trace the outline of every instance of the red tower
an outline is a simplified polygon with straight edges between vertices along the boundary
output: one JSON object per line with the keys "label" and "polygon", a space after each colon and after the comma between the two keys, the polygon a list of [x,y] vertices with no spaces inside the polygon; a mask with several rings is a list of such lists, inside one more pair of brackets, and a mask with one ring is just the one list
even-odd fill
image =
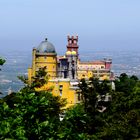
{"label": "red tower", "polygon": [[109,69],[111,69],[112,59],[104,59],[105,63],[105,69],[111,70]]}
{"label": "red tower", "polygon": [[78,43],[78,36],[75,37],[73,36],[70,37],[68,34],[67,38],[68,40],[67,51],[76,51],[76,52],[78,56],[78,49],[79,47],[77,43]]}

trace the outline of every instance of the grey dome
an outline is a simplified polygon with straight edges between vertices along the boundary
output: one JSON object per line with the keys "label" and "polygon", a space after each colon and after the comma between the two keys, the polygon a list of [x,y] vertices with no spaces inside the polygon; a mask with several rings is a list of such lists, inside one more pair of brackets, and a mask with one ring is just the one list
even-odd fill
{"label": "grey dome", "polygon": [[38,53],[56,53],[55,48],[52,43],[48,42],[46,38],[45,41],[42,41],[39,46],[38,46],[36,50],[37,50]]}

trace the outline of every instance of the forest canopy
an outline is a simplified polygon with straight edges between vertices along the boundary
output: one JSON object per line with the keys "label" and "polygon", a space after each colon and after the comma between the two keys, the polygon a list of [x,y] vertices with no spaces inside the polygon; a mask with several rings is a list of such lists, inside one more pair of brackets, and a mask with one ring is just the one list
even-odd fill
{"label": "forest canopy", "polygon": [[[140,80],[135,76],[129,76],[124,73],[122,74],[114,81],[116,89],[115,90],[111,88],[112,83],[109,81],[104,81],[100,82],[97,78],[91,78],[88,82],[83,78],[79,84],[79,87],[81,91],[82,101],[78,104],[66,110],[62,110],[66,104],[66,100],[58,96],[53,96],[50,91],[36,91],[35,87],[41,86],[41,84],[47,79],[44,72],[40,71],[34,81],[31,85],[26,84],[19,92],[13,93],[4,97],[0,99],[0,139],[14,139],[29,140],[27,139],[42,140],[46,139],[49,140],[99,140],[99,139],[106,140],[112,139],[113,140],[117,140],[140,139]],[[64,119],[60,121],[60,115],[64,112]],[[43,82],[39,81],[43,79]]]}

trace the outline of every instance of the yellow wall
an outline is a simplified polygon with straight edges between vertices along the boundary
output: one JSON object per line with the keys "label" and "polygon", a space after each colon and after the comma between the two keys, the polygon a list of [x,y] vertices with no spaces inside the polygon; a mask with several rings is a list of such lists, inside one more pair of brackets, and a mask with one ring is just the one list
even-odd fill
{"label": "yellow wall", "polygon": [[[51,80],[48,82],[48,86],[53,86],[54,87],[53,92],[52,90],[53,95],[60,96],[63,98],[66,98],[67,100],[67,107],[71,107],[70,106],[75,104],[75,97],[76,91],[72,89],[70,89],[71,87],[69,79],[68,81],[64,80],[57,80],[55,81]],[[61,89],[62,91],[60,94]]]}
{"label": "yellow wall", "polygon": [[28,82],[31,83],[32,77],[32,68],[28,68]]}
{"label": "yellow wall", "polygon": [[38,72],[39,68],[47,67],[46,68],[47,74],[49,77],[50,78],[55,78],[57,75],[57,61],[56,54],[51,53],[47,53],[41,54],[37,53],[35,47],[32,52],[32,67],[28,69],[28,80],[30,84],[33,76],[34,77],[37,70]]}
{"label": "yellow wall", "polygon": [[95,71],[91,71],[81,70],[83,71],[78,71],[78,78],[79,80],[83,78],[88,79],[92,77],[96,77],[100,79],[98,80],[109,80],[110,78],[110,73],[105,72],[107,73],[100,73],[100,71],[96,73],[93,72]]}
{"label": "yellow wall", "polygon": [[83,78],[88,79],[92,77],[96,77],[100,79],[101,80],[109,79],[110,75],[107,71],[103,72],[105,69],[105,64],[99,63],[96,64],[92,63],[88,62],[90,63],[80,63],[80,61],[78,61],[78,69],[77,73],[78,75],[78,79],[82,79]]}
{"label": "yellow wall", "polygon": [[56,55],[52,55],[54,54],[50,55],[45,55],[41,56],[41,55],[36,56],[36,63],[35,61],[36,65],[36,70],[37,70],[42,67],[45,67],[46,65],[46,69],[48,76],[50,76],[52,78],[56,77],[57,73],[56,75],[57,68],[57,64]]}
{"label": "yellow wall", "polygon": [[67,108],[77,103],[77,99],[76,90],[72,89],[72,87],[71,87],[69,79],[53,79],[55,80],[50,80],[47,82],[49,83],[40,88],[36,89],[36,90],[40,91],[41,90],[48,90],[52,89],[52,91],[51,91],[54,96],[61,96],[63,98],[67,99],[67,103],[66,108]]}
{"label": "yellow wall", "polygon": [[83,78],[89,79],[89,78],[93,77],[93,72],[90,70],[79,70],[77,71],[78,77],[79,80]]}

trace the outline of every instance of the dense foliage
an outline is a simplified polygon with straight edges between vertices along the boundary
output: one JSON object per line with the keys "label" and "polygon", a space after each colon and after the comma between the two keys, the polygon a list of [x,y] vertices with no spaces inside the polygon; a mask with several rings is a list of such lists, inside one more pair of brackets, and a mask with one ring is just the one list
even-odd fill
{"label": "dense foliage", "polygon": [[109,81],[105,81],[101,82],[100,83],[98,79],[91,78],[89,81],[85,81],[85,79],[82,79],[79,85],[80,89],[81,89],[82,103],[74,107],[68,111],[67,112],[65,117],[62,123],[63,135],[63,139],[67,139],[69,140],[73,139],[80,140],[78,139],[85,140],[94,140],[98,139],[98,131],[99,133],[101,129],[104,124],[103,119],[102,121],[100,110],[104,107],[106,107],[109,102],[109,100],[107,104],[105,100],[99,100],[101,96],[106,96],[107,93],[111,93],[111,85]]}
{"label": "dense foliage", "polygon": [[60,122],[59,119],[59,114],[63,111],[59,108],[63,107],[64,103],[59,97],[53,97],[50,93],[46,92],[38,92],[32,91],[28,89],[22,89],[20,92],[11,94],[12,95],[7,96],[1,101],[0,110],[0,125],[1,123],[0,130],[0,136],[3,140],[4,138],[23,139],[36,139],[51,138],[55,138],[56,137]]}
{"label": "dense foliage", "polygon": [[116,85],[116,92],[113,92],[112,97],[112,101],[110,105],[105,113],[103,113],[103,117],[105,124],[103,128],[102,137],[102,139],[109,139],[107,138],[114,139],[120,139],[124,140],[140,138],[140,89],[139,91],[140,86],[140,82],[136,76],[132,76],[130,77],[127,75],[123,73],[124,74],[121,74],[119,78],[115,81]]}
{"label": "dense foliage", "polygon": [[[66,103],[65,99],[61,99],[61,98],[57,96],[53,96],[52,94],[47,91],[42,91],[38,92],[34,89],[39,86],[37,84],[35,87],[34,82],[30,85],[27,85],[22,89],[19,92],[8,95],[2,99],[0,101],[0,139],[4,139],[8,138],[13,139],[20,139],[22,140],[27,139],[31,139],[36,140],[49,138],[47,139],[57,139],[57,133],[60,126],[60,124],[59,115],[63,112],[62,108]],[[39,73],[41,77],[38,76],[38,79],[43,78],[43,75]]]}
{"label": "dense foliage", "polygon": [[[104,140],[131,140],[140,138],[140,83],[139,79],[135,76],[130,77],[126,74],[122,74],[115,81],[116,91],[112,90],[110,81],[103,81],[101,82],[97,79],[91,78],[88,82],[82,79],[79,86],[81,93],[81,103],[73,107],[66,110],[64,119],[60,122],[59,115],[63,112],[62,108],[65,104],[65,100],[64,100],[59,97],[53,96],[47,91],[35,91],[35,87],[39,87],[41,83],[44,83],[44,80],[47,81],[47,77],[45,77],[45,74],[42,70],[36,77],[32,85],[27,85],[17,93],[13,93],[0,100],[0,138],[3,139],[7,138],[16,139],[34,139],[32,140],[39,139],[43,140],[45,139],[54,140],[58,139],[63,140]],[[111,100],[106,98],[111,96]]]}
{"label": "dense foliage", "polygon": [[[140,82],[136,76],[132,76],[130,77],[125,74],[121,74],[115,82],[116,86],[116,91],[111,90],[110,83],[109,85],[108,81],[104,81],[101,83],[96,79],[91,79],[88,83],[83,79],[81,84],[79,85],[82,92],[83,97],[83,104],[80,104],[74,107],[66,113],[63,123],[62,131],[63,133],[62,137],[65,139],[85,139],[85,140],[89,139],[94,140],[98,139],[107,140],[128,140],[139,139],[140,137]],[[108,92],[112,97],[112,100],[107,102],[104,100],[99,100],[99,96],[100,94],[102,98],[103,96],[101,95],[107,95]],[[102,113],[100,110],[102,106],[102,108],[106,107],[104,111]]]}

